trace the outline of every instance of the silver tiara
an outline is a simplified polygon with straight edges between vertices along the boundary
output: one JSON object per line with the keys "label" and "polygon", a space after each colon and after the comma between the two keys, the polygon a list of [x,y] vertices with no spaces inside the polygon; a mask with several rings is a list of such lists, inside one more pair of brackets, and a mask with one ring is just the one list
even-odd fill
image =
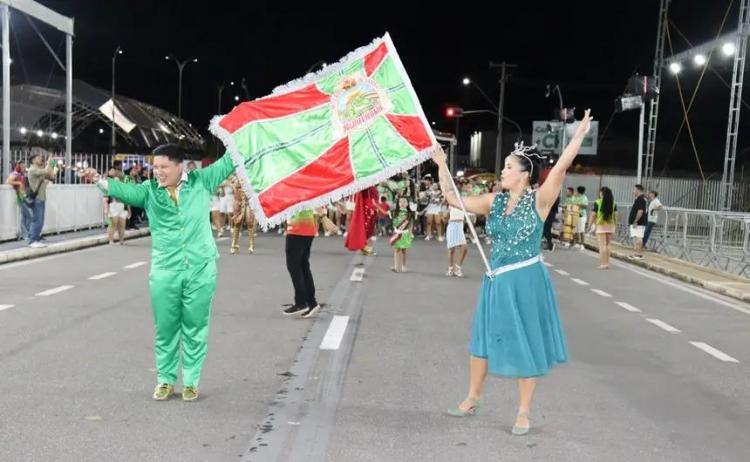
{"label": "silver tiara", "polygon": [[523,141],[514,143],[515,148],[511,154],[514,155],[524,157],[529,160],[530,168],[530,177],[533,177],[533,172],[534,164],[531,158],[536,157],[539,161],[543,160],[541,156],[537,153],[531,151],[535,151],[537,147],[535,144],[528,146],[524,145]]}

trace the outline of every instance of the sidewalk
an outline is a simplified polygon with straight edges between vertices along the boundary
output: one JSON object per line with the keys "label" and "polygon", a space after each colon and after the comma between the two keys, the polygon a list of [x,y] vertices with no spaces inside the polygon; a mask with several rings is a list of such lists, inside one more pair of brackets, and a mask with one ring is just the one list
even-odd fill
{"label": "sidewalk", "polygon": [[[49,245],[44,248],[30,248],[25,241],[12,241],[0,242],[0,264],[36,258],[44,256],[77,250],[100,245],[108,244],[108,237],[104,228],[95,229],[64,233],[44,236],[44,243]],[[124,239],[132,239],[147,236],[151,233],[148,227],[135,230],[127,230]]]}
{"label": "sidewalk", "polygon": [[[714,292],[746,302],[750,302],[750,279],[744,278],[728,273],[717,270],[696,265],[685,261],[651,252],[644,252],[644,259],[632,259],[628,257],[634,253],[633,249],[616,242],[611,243],[611,257],[626,261],[634,265],[642,267],[703,288]],[[585,247],[598,253],[598,243],[595,238],[587,236]]]}

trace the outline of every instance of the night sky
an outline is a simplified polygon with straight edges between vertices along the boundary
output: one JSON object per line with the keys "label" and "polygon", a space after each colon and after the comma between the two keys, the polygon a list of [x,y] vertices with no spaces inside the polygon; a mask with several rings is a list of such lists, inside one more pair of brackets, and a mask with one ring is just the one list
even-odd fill
{"label": "night sky", "polygon": [[[229,2],[85,0],[77,1],[39,0],[56,11],[75,18],[74,77],[101,88],[110,89],[112,51],[120,44],[126,52],[117,61],[117,93],[177,112],[177,68],[163,56],[174,53],[178,58],[197,57],[201,62],[188,65],[184,72],[183,117],[204,130],[217,110],[217,84],[246,77],[250,99],[267,95],[274,87],[298,77],[319,60],[332,62],[388,31],[390,32],[428,117],[440,131],[453,131],[453,122],[443,116],[443,107],[452,103],[468,109],[486,109],[490,107],[476,90],[461,85],[461,77],[470,76],[496,101],[499,77],[487,64],[504,60],[518,65],[506,86],[506,115],[520,123],[526,133],[531,132],[531,121],[549,119],[558,97],[545,98],[545,84],[560,84],[565,106],[577,108],[577,118],[586,107],[591,107],[602,133],[610,120],[616,99],[633,73],[652,74],[659,0],[542,2],[538,1],[496,2],[501,13],[490,13],[486,1],[448,2],[437,8],[435,2],[308,2],[262,1]],[[691,118],[704,171],[722,170],[730,92],[713,73],[707,72]],[[675,77],[664,72],[655,169],[698,175],[687,131],[683,131],[674,153],[669,152],[682,116]],[[678,31],[696,44],[716,35],[730,1],[674,0],[670,10],[674,51],[687,48]],[[580,163],[611,170],[635,168],[638,111],[615,114],[596,158],[583,158]],[[53,69],[52,60],[24,19],[17,14],[13,19],[13,79],[16,84],[32,75],[47,75]],[[462,142],[468,145],[468,132],[494,128],[493,115],[478,115],[461,121]],[[701,71],[687,68],[680,77],[688,101]],[[711,63],[727,82],[731,79],[731,61],[716,57]],[[53,47],[64,53],[63,35],[41,27]],[[223,113],[232,108],[234,95],[245,96],[239,88],[223,91]],[[738,170],[746,159],[747,136],[740,136]],[[737,29],[737,1],[723,30]],[[743,132],[750,128],[750,115],[743,109]]]}

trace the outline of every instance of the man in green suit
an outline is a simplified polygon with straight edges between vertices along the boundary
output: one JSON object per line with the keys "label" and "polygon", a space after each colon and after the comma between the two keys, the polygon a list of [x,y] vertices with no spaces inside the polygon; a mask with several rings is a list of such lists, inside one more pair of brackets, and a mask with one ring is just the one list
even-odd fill
{"label": "man in green suit", "polygon": [[228,153],[209,167],[188,172],[182,166],[184,156],[177,145],[158,146],[153,152],[154,158],[153,165],[154,179],[138,184],[129,184],[101,179],[94,170],[87,173],[106,194],[128,205],[145,209],[148,218],[152,240],[151,270],[149,280],[152,307],[155,323],[155,352],[158,380],[152,399],[163,401],[172,396],[177,378],[179,359],[182,354],[183,401],[192,401],[198,398],[198,388],[202,366],[205,358],[212,301],[215,294],[218,253],[208,219],[213,191],[234,172],[234,166]]}

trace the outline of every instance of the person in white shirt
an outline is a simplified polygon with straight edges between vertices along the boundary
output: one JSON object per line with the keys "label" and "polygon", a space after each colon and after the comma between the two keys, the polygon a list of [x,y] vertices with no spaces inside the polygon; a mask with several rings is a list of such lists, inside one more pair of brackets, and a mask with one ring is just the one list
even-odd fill
{"label": "person in white shirt", "polygon": [[648,220],[644,234],[643,241],[643,247],[645,248],[653,228],[656,224],[658,220],[657,210],[662,210],[663,206],[658,197],[658,191],[649,191],[649,203],[647,212]]}
{"label": "person in white shirt", "polygon": [[[449,267],[446,276],[463,277],[462,266],[467,255],[467,245],[464,230],[464,220],[465,214],[460,208],[450,207],[450,216],[446,232],[447,238],[448,257]],[[456,257],[455,254],[456,249],[460,249],[460,256]]]}

